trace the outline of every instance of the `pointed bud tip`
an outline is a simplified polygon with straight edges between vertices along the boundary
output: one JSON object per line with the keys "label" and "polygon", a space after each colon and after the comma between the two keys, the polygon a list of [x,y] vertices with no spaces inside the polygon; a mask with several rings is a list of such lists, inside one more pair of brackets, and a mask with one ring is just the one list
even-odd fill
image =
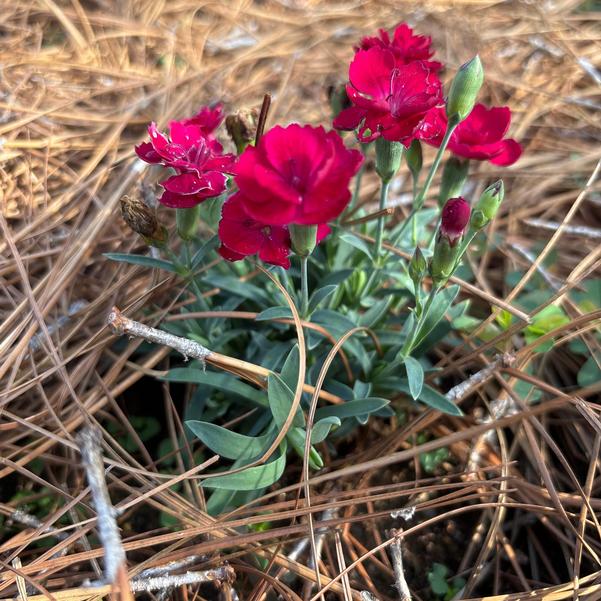
{"label": "pointed bud tip", "polygon": [[447,113],[449,120],[462,121],[469,115],[475,105],[478,94],[484,80],[484,73],[482,64],[478,54],[461,66],[452,82],[447,101]]}

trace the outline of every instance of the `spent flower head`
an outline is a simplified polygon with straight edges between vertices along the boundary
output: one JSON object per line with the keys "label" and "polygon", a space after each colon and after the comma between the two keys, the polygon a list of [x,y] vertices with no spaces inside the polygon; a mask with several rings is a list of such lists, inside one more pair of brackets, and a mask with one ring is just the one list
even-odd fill
{"label": "spent flower head", "polygon": [[121,213],[124,220],[129,227],[135,232],[142,236],[147,243],[152,246],[161,247],[166,243],[168,236],[166,228],[159,223],[156,215],[156,211],[145,204],[141,199],[124,195],[120,200]]}

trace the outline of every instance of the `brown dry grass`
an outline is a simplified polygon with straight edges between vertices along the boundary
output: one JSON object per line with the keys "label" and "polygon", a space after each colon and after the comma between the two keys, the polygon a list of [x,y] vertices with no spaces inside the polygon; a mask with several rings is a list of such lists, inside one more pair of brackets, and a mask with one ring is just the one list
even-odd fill
{"label": "brown dry grass", "polygon": [[[508,376],[529,381],[544,392],[543,401],[531,407],[499,375],[471,396],[467,419],[458,420],[427,412],[399,429],[376,424],[324,474],[311,479],[313,527],[329,526],[319,570],[322,585],[348,598],[370,589],[379,600],[394,598],[392,565],[383,549],[392,543],[386,528],[402,525],[389,517],[390,508],[413,504],[418,512],[403,534],[407,553],[433,552],[447,530],[459,528],[464,539],[451,562],[468,581],[467,598],[525,591],[533,598],[601,597],[601,504],[599,382],[585,389],[574,388],[575,358],[565,351],[568,340],[579,336],[593,349],[601,312],[585,313],[565,295],[601,265],[600,240],[566,231],[568,224],[601,228],[601,193],[594,177],[601,153],[599,82],[585,64],[601,65],[600,13],[576,11],[578,0],[502,2],[491,0],[439,0],[422,3],[378,1],[323,3],[303,1],[175,2],[25,0],[1,3],[0,174],[2,181],[0,257],[0,513],[9,517],[19,503],[10,501],[16,489],[49,500],[49,514],[40,528],[17,524],[0,547],[0,597],[15,597],[27,581],[35,593],[66,600],[95,598],[108,592],[82,588],[85,578],[96,578],[103,551],[93,534],[95,525],[73,435],[89,421],[126,421],[117,399],[147,374],[166,368],[167,350],[156,347],[139,365],[130,358],[140,343],[133,341],[118,353],[104,322],[110,307],[116,303],[132,317],[143,304],[167,307],[175,299],[173,279],[156,280],[145,270],[111,265],[100,253],[132,250],[138,243],[123,228],[116,209],[121,194],[134,190],[143,177],[131,150],[147,122],[185,115],[203,103],[222,98],[229,107],[257,105],[266,90],[274,94],[271,123],[289,120],[327,121],[324,85],[344,79],[353,41],[360,35],[407,18],[433,37],[441,58],[451,69],[478,51],[487,70],[487,99],[514,108],[513,135],[525,142],[526,154],[516,166],[502,172],[509,190],[505,210],[494,226],[504,244],[479,260],[477,305],[485,309],[496,296],[510,302],[517,293],[504,285],[504,274],[519,267],[527,272],[518,289],[539,269],[544,255],[555,256],[551,273],[560,282],[556,297],[573,321],[556,333],[558,351],[532,377],[526,373],[533,349],[522,347]],[[307,505],[295,503],[303,478],[292,470],[287,487],[232,515],[208,519],[194,475],[186,475],[180,493],[164,485],[184,471],[162,474],[142,444],[138,462],[105,432],[109,484],[122,512],[119,518],[131,576],[148,566],[199,554],[198,567],[231,560],[238,574],[237,588],[255,600],[274,589],[287,598],[316,595],[314,570],[307,552],[294,561],[287,556],[295,541],[307,535]],[[489,347],[470,337],[461,348],[440,350],[440,364],[452,384],[490,362]],[[458,461],[451,476],[427,479],[419,472],[419,453],[448,445]],[[518,413],[479,425],[473,411],[500,397],[513,395]],[[176,517],[180,526],[172,531],[145,526],[144,517],[159,510]],[[154,403],[164,403],[174,437],[180,429],[168,391],[156,383]],[[268,575],[259,580],[251,558],[256,552],[274,561]],[[273,525],[266,531],[237,534],[235,526],[266,521]],[[526,224],[532,217],[563,224],[554,232]],[[474,447],[482,452],[479,472],[465,473]],[[481,436],[496,427],[500,451],[483,443]],[[417,446],[415,437],[425,430],[437,438]],[[31,471],[35,458],[45,463],[43,478]],[[481,166],[482,182],[496,175],[493,166]],[[515,340],[509,331],[500,342],[510,351]],[[295,577],[277,586],[283,569]],[[519,246],[540,257],[532,264]],[[168,310],[156,311],[157,323]]]}

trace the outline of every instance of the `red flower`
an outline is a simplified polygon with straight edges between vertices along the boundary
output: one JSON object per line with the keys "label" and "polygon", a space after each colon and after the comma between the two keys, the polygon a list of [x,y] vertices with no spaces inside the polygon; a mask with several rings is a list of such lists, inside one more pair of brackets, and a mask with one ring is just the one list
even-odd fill
{"label": "red flower", "polygon": [[231,261],[239,260],[249,255],[258,254],[259,258],[267,263],[278,265],[288,269],[290,265],[289,257],[290,251],[290,238],[287,228],[280,226],[271,226],[253,219],[245,209],[245,197],[240,193],[236,193],[227,200],[223,206],[221,219],[218,232],[222,245],[219,251],[224,258]]}
{"label": "red flower", "polygon": [[[496,165],[507,166],[516,162],[522,154],[522,147],[518,142],[512,139],[503,139],[510,125],[511,115],[510,107],[492,107],[488,109],[483,104],[478,103],[466,119],[459,124],[451,136],[448,147],[451,152],[460,157],[478,160],[487,160]],[[436,108],[428,113],[421,128],[419,137],[425,141],[435,146],[439,146],[447,126],[447,118],[443,108]]]}
{"label": "red flower", "polygon": [[394,53],[387,49],[375,46],[367,50],[359,50],[351,63],[349,70],[350,85],[347,86],[347,94],[354,106],[343,110],[334,121],[334,128],[346,130],[353,130],[360,126],[358,137],[363,142],[369,142],[382,135],[386,140],[402,142],[407,148],[415,137],[427,112],[442,102],[442,85],[434,69],[425,61],[413,61],[407,64],[397,65]]}
{"label": "red flower", "polygon": [[467,226],[470,220],[471,209],[469,203],[459,196],[458,198],[449,199],[444,206],[441,217],[440,234],[448,240],[452,247],[458,239],[462,237]]}
{"label": "red flower", "polygon": [[174,169],[177,173],[160,184],[166,189],[160,199],[161,204],[176,208],[188,208],[196,205],[208,198],[220,195],[226,188],[227,179],[225,174],[233,171],[235,157],[221,153],[221,146],[211,134],[215,122],[215,112],[205,108],[193,118],[181,121],[171,121],[170,126],[169,138],[158,130],[155,123],[151,123],[148,129],[150,136],[150,142],[143,142],[135,148],[137,155],[147,163],[160,164]]}
{"label": "red flower", "polygon": [[[374,47],[390,50],[394,55],[397,66],[418,60],[426,61],[435,53],[431,48],[431,37],[414,34],[412,29],[405,23],[401,23],[395,28],[392,41],[388,32],[380,28],[378,36],[368,37],[363,37],[357,49],[367,50]],[[438,70],[443,66],[437,62],[429,62],[430,68],[434,70]]]}
{"label": "red flower", "polygon": [[347,149],[336,132],[326,132],[323,127],[302,126],[293,124],[286,127],[276,126],[262,136],[257,147],[248,146],[240,157],[236,170],[235,182],[245,198],[245,207],[248,214],[259,222],[274,225],[300,224],[307,225],[324,223],[337,217],[344,210],[350,199],[349,182],[363,161],[360,151]]}
{"label": "red flower", "polygon": [[214,132],[224,119],[223,110],[223,106],[220,102],[214,105],[202,107],[198,113],[192,117],[179,121],[183,125],[193,125],[197,126],[208,141],[210,146],[215,152],[219,153],[223,150],[222,146],[213,135]]}
{"label": "red flower", "polygon": [[[218,251],[222,257],[230,261],[241,260],[247,256],[257,254],[263,262],[281,266],[287,270],[290,266],[290,261],[288,257],[290,253],[290,236],[286,227],[278,225],[268,225],[251,218],[245,208],[248,199],[238,192],[228,199],[223,206],[221,219],[218,232],[222,244]],[[330,228],[324,224],[319,224],[317,234],[317,242],[321,241],[330,232]]]}

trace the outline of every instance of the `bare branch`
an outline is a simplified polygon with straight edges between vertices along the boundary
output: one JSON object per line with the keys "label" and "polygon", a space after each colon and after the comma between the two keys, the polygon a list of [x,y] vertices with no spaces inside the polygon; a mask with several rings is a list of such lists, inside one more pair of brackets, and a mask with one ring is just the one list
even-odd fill
{"label": "bare branch", "polygon": [[146,578],[142,578],[138,577],[130,582],[131,589],[134,593],[141,592],[147,592],[161,590],[206,582],[212,582],[219,586],[225,583],[230,584],[234,582],[236,577],[234,569],[227,564],[218,568],[197,572],[189,571],[183,574],[177,575],[171,575],[167,574]]}
{"label": "bare branch", "polygon": [[122,544],[118,526],[115,517],[115,512],[110,499],[105,479],[104,465],[101,452],[102,435],[99,429],[94,427],[87,427],[78,434],[77,439],[80,448],[82,460],[96,511],[99,536],[104,549],[105,565],[105,579],[107,583],[116,584],[120,568],[125,565],[126,556]]}
{"label": "bare branch", "polygon": [[515,359],[513,355],[509,353],[497,356],[493,362],[489,365],[471,376],[466,380],[455,386],[447,392],[446,397],[450,402],[456,402],[462,399],[476,387],[480,385],[490,378],[496,370],[502,367],[508,367],[512,365]]}
{"label": "bare branch", "polygon": [[127,335],[139,337],[151,342],[173,348],[182,354],[187,361],[190,358],[196,359],[200,361],[204,364],[205,360],[212,352],[200,344],[192,340],[174,335],[159,329],[153,328],[136,321],[130,319],[124,316],[117,307],[114,306],[108,318],[108,324],[114,333],[120,335]]}
{"label": "bare branch", "polygon": [[[396,537],[390,548],[390,553],[392,560],[393,568],[395,576],[395,585],[398,591],[401,601],[411,601],[411,594],[405,578],[403,564],[401,541],[401,537]],[[395,536],[400,532],[394,532]]]}

